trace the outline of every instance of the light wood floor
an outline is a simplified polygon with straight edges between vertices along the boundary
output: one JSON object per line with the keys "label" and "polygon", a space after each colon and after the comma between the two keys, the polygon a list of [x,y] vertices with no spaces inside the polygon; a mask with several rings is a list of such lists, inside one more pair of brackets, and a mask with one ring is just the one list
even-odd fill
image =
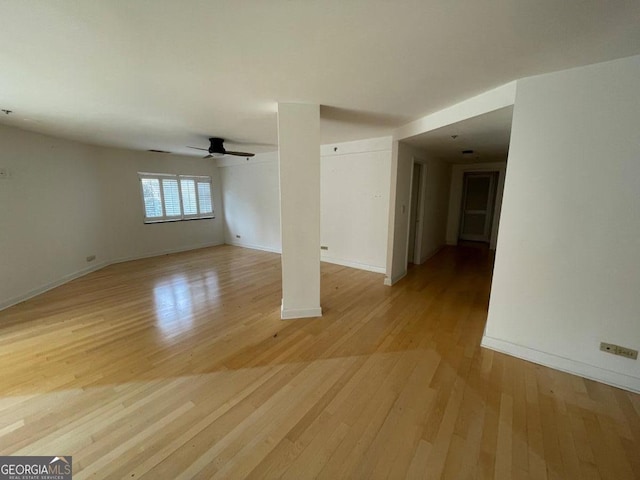
{"label": "light wood floor", "polygon": [[380,275],[323,263],[322,304],[325,315],[321,319],[280,321],[280,270],[279,255],[226,246],[110,266],[0,313],[0,455],[73,455],[74,479],[93,478],[207,479],[216,478],[366,479],[375,478],[488,478],[621,479],[640,478],[640,396],[479,348],[488,300],[492,259],[486,250],[448,248],[423,266],[411,268],[408,277],[392,288],[383,286]]}

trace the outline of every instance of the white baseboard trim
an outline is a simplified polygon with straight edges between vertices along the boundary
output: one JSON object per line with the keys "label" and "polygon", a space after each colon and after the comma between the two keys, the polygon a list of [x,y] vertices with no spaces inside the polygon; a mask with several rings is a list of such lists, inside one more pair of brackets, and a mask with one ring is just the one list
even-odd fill
{"label": "white baseboard trim", "polygon": [[329,263],[367,271],[384,274],[387,269],[384,267],[379,267],[346,260],[336,258],[327,256],[322,256],[321,261]]}
{"label": "white baseboard trim", "polygon": [[640,393],[640,378],[623,374],[552,354],[502,340],[490,337],[484,335],[480,346],[493,350],[561,371],[593,380],[630,391]]}
{"label": "white baseboard trim", "polygon": [[165,255],[173,253],[178,253],[221,245],[220,243],[209,243],[205,244],[201,244],[175,249],[166,250],[158,252],[146,254],[138,256],[124,257],[108,261],[104,261],[73,273],[68,274],[53,282],[46,284],[21,295],[0,302],[0,311],[27,300],[76,279],[113,264],[153,257]]}
{"label": "white baseboard trim", "polygon": [[240,247],[263,251],[280,254],[282,253],[281,250],[254,244],[249,244],[240,242],[230,241],[225,241],[225,244]]}
{"label": "white baseboard trim", "polygon": [[322,308],[318,307],[302,309],[287,309],[283,306],[281,306],[281,319],[284,320],[304,318],[317,317],[322,317]]}
{"label": "white baseboard trim", "polygon": [[0,303],[0,311],[22,302],[46,292],[71,281],[108,266],[111,262],[102,262],[81,270],[68,274],[53,282],[48,283],[30,291],[1,302]]}
{"label": "white baseboard trim", "polygon": [[[380,267],[342,259],[326,256],[322,256],[320,261],[329,263],[372,272],[384,274],[386,270],[385,267]],[[226,244],[229,245],[274,253],[282,254],[281,250],[254,244],[232,241],[225,241]]]}
{"label": "white baseboard trim", "polygon": [[107,264],[116,264],[125,262],[166,255],[185,252],[194,250],[216,246],[223,245],[223,243],[215,242],[211,243],[198,244],[185,247],[181,247],[173,249],[167,249],[155,252],[145,253],[145,254],[116,258]]}
{"label": "white baseboard trim", "polygon": [[389,286],[391,286],[397,283],[401,280],[407,275],[406,269],[403,273],[395,277],[385,277],[384,281],[384,285]]}

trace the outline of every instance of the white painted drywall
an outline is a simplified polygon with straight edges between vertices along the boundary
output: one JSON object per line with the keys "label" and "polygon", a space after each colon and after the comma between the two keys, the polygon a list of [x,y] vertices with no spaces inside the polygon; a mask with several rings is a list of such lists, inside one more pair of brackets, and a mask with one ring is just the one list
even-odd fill
{"label": "white painted drywall", "polygon": [[[328,247],[328,251],[321,251],[321,260],[372,271],[384,273],[386,264],[390,170],[392,141],[390,136],[370,139],[325,145],[321,145],[321,244]],[[275,153],[259,154],[248,161],[244,158],[226,158],[218,161],[223,188],[223,201],[225,213],[225,243],[277,252],[281,251],[280,231],[279,188],[277,157]]]}
{"label": "white painted drywall", "polygon": [[392,166],[391,177],[387,256],[387,267],[385,275],[385,284],[390,285],[394,284],[406,275],[407,261],[408,231],[411,179],[415,155],[425,154],[416,148],[394,140],[392,154]]}
{"label": "white painted drywall", "polygon": [[[9,178],[0,180],[0,249],[3,253],[0,257],[0,309],[9,306],[104,265],[117,261],[223,243],[222,218],[164,224],[144,225],[137,171],[212,175],[216,213],[222,215],[217,169],[214,164],[192,158],[113,149],[86,145],[0,125],[0,167],[9,171]],[[96,255],[95,261],[87,262],[86,257]]]}
{"label": "white painted drywall", "polygon": [[[98,153],[103,166],[99,182],[104,187],[111,249],[111,257],[113,261],[121,261],[183,250],[187,250],[224,243],[223,230],[221,184],[216,163],[210,159],[106,148],[101,148]],[[137,172],[200,175],[212,177],[213,201],[215,219],[208,219],[150,224],[143,224],[144,215]]]}
{"label": "white painted drywall", "polygon": [[640,392],[640,362],[598,351],[601,340],[640,350],[640,129],[640,55],[630,58],[529,78],[518,82],[510,149],[488,320],[483,345],[537,362]]}
{"label": "white painted drywall", "polygon": [[425,116],[402,126],[396,129],[394,133],[394,138],[398,140],[402,140],[474,117],[509,106],[514,104],[516,89],[516,82],[513,81],[470,98],[439,111]]}
{"label": "white painted drywall", "polygon": [[281,237],[282,241],[282,308],[281,315],[283,319],[321,316],[320,297],[320,110],[318,104],[278,103],[278,129],[280,196]]}
{"label": "white painted drywall", "polygon": [[321,260],[381,273],[385,272],[386,262],[389,191],[392,137],[382,137],[362,141],[323,145],[321,151],[321,244],[329,249],[321,251]]}
{"label": "white painted drywall", "polygon": [[[0,179],[0,283],[0,309],[81,274],[97,265],[109,260],[108,230],[103,220],[106,206],[99,187],[100,163],[95,160],[97,148],[8,127],[0,126],[0,168],[7,169],[10,178]],[[85,258],[90,255],[97,255],[94,262],[88,264]]]}
{"label": "white painted drywall", "polygon": [[497,239],[504,188],[506,167],[506,162],[500,162],[498,163],[466,164],[452,165],[448,220],[447,224],[446,243],[450,245],[457,245],[459,234],[461,208],[463,193],[463,186],[464,174],[468,172],[498,172],[498,180],[490,240],[490,248],[495,250],[497,243]]}
{"label": "white painted drywall", "polygon": [[248,160],[244,158],[226,158],[218,160],[222,189],[225,225],[224,242],[228,244],[281,253],[280,209],[278,158],[277,152],[258,154]]}
{"label": "white painted drywall", "polygon": [[408,230],[411,182],[414,161],[418,161],[426,166],[425,204],[422,233],[421,262],[445,244],[450,178],[450,166],[441,160],[431,157],[427,152],[402,142],[395,141],[392,153],[391,196],[389,222],[389,237],[387,251],[387,264],[385,284],[390,285],[394,284],[406,275],[407,267]]}
{"label": "white painted drywall", "polygon": [[420,259],[417,263],[421,264],[436,253],[445,243],[445,237],[447,225],[449,196],[451,169],[451,165],[444,162],[428,157],[424,160],[419,160],[425,167],[426,179],[423,190],[424,208],[422,219],[422,233],[420,253]]}

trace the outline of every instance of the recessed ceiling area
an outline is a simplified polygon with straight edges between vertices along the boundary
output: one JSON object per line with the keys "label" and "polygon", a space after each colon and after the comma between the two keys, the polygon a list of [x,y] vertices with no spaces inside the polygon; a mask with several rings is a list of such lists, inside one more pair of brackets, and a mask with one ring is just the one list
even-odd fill
{"label": "recessed ceiling area", "polygon": [[0,115],[0,123],[86,143],[143,150],[154,149],[189,155],[199,155],[186,145],[207,146],[209,137],[223,137],[230,148],[255,152],[274,150],[277,143],[277,105],[280,101],[321,104],[321,141],[327,143],[389,135],[397,127],[519,78],[640,54],[640,1],[606,2],[599,0],[558,0],[481,2],[442,0],[355,0],[241,2],[153,0],[131,1],[23,0],[2,2],[0,108],[14,111],[11,115]]}
{"label": "recessed ceiling area", "polygon": [[[506,162],[509,147],[513,110],[513,105],[485,114],[481,115],[431,131],[403,140],[409,144],[423,149],[434,156],[448,162],[461,164],[468,163]],[[473,150],[472,154],[461,152]]]}

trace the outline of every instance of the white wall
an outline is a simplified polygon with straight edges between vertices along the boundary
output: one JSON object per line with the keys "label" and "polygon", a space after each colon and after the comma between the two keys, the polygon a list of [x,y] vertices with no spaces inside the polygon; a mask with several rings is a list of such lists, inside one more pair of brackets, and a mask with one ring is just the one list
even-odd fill
{"label": "white wall", "polygon": [[421,162],[426,166],[426,181],[423,192],[424,204],[424,211],[422,217],[422,233],[419,263],[422,263],[435,254],[445,243],[447,223],[451,170],[451,166],[445,162],[432,159]]}
{"label": "white wall", "polygon": [[402,142],[394,142],[394,150],[392,160],[391,193],[391,213],[389,217],[389,231],[387,262],[385,284],[390,285],[394,284],[406,275],[407,267],[408,232],[411,182],[414,160],[426,166],[426,200],[423,220],[421,252],[421,262],[434,253],[445,243],[450,179],[450,166],[441,160],[431,157],[427,152]]}
{"label": "white wall", "polygon": [[[0,257],[0,309],[9,306],[92,270],[118,260],[192,248],[199,245],[222,243],[222,219],[180,222],[158,225],[144,225],[137,172],[142,169],[156,172],[212,174],[215,190],[218,183],[216,169],[212,164],[201,164],[189,157],[168,156],[103,148],[54,138],[0,125],[0,167],[8,170],[10,178],[0,180],[0,249],[3,253]],[[219,191],[214,194],[214,202],[220,204]],[[89,255],[96,255],[94,262],[86,262]]]}
{"label": "white wall", "polygon": [[446,240],[447,244],[452,245],[457,245],[459,236],[460,218],[463,193],[463,182],[465,173],[470,172],[497,171],[499,175],[495,201],[494,214],[491,231],[490,240],[490,248],[495,250],[497,243],[497,239],[504,187],[506,168],[506,163],[503,162],[499,163],[489,163],[466,165],[452,165],[450,196]]}
{"label": "white wall", "polygon": [[[377,272],[385,272],[387,247],[387,226],[391,156],[391,136],[321,146],[321,244],[329,248],[321,253],[322,260]],[[279,192],[277,152],[265,154],[259,154],[248,161],[243,158],[226,158],[218,161],[223,187],[225,218],[225,243],[277,252],[281,251],[280,229]]]}
{"label": "white wall", "polygon": [[329,249],[321,252],[323,261],[384,273],[386,266],[387,236],[392,137],[381,138],[327,145],[321,146],[321,244]]}
{"label": "white wall", "polygon": [[228,244],[281,253],[280,214],[278,152],[270,152],[256,155],[248,160],[244,158],[226,158],[218,160],[220,174],[222,185],[223,202],[225,215],[224,242]]}
{"label": "white wall", "polygon": [[0,168],[7,168],[11,177],[0,180],[0,281],[0,308],[16,303],[32,292],[36,293],[69,279],[92,267],[85,259],[90,255],[96,255],[95,265],[109,260],[108,231],[103,219],[106,206],[99,187],[100,163],[95,160],[97,148],[65,141],[0,125]]}
{"label": "white wall", "polygon": [[[217,165],[211,159],[106,148],[100,148],[98,153],[102,166],[100,182],[105,191],[104,196],[106,201],[112,261],[121,261],[220,244],[224,243],[224,227],[221,188]],[[202,175],[212,177],[214,219],[206,219],[150,224],[144,224],[144,214],[139,185],[138,172]]]}
{"label": "white wall", "polygon": [[601,340],[640,350],[640,129],[640,56],[526,79],[518,82],[500,230],[488,319],[483,345],[537,362],[640,392],[640,362],[598,351]]}
{"label": "white wall", "polygon": [[402,126],[396,129],[393,136],[397,140],[404,140],[414,136],[465,120],[470,118],[513,105],[514,103],[516,91],[516,80],[470,98],[444,109],[425,116]]}

